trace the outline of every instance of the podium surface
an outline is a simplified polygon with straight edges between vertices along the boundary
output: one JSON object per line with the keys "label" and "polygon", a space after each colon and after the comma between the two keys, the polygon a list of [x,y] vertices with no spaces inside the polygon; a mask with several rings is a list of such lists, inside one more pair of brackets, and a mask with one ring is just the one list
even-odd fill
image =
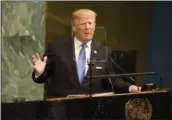
{"label": "podium surface", "polygon": [[[125,120],[129,116],[135,116],[130,114],[135,112],[139,111],[141,107],[146,107],[142,109],[149,109],[148,114],[149,112],[151,116],[151,120],[159,120],[164,119],[171,120],[171,116],[172,112],[171,110],[172,106],[172,94],[165,90],[161,91],[154,91],[135,93],[116,94],[112,93],[93,94],[90,99],[90,95],[69,95],[68,97],[58,98],[50,98],[45,100],[20,102],[2,103],[2,120],[108,120]],[[145,101],[150,104],[143,105]],[[146,114],[143,110],[141,114]],[[132,110],[131,108],[132,105]]]}

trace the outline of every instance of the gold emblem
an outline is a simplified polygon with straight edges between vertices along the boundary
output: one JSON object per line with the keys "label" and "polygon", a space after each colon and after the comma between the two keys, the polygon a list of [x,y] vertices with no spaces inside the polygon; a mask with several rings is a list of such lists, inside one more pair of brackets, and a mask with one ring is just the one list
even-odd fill
{"label": "gold emblem", "polygon": [[126,103],[125,108],[125,114],[126,120],[150,120],[152,116],[152,106],[148,99],[132,99],[134,100],[130,100]]}

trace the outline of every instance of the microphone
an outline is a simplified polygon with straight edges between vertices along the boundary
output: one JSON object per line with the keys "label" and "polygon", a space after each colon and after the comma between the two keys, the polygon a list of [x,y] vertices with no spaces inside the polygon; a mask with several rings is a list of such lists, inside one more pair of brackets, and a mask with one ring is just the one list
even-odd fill
{"label": "microphone", "polygon": [[[115,66],[123,72],[124,73],[128,73],[124,71],[120,66],[121,65],[119,65],[115,62],[116,61],[111,58],[113,57],[110,57],[111,62],[115,65],[117,65]],[[131,80],[131,81],[135,83],[136,80],[134,79],[130,76],[127,77]]]}

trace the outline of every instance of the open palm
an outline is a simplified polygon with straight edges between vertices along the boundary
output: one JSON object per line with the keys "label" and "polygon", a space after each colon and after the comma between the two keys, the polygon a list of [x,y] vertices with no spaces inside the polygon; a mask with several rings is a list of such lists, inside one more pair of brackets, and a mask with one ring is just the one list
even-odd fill
{"label": "open palm", "polygon": [[36,53],[36,54],[32,56],[32,61],[33,67],[37,75],[38,75],[44,72],[45,66],[46,66],[47,56],[44,57],[42,61],[38,53]]}

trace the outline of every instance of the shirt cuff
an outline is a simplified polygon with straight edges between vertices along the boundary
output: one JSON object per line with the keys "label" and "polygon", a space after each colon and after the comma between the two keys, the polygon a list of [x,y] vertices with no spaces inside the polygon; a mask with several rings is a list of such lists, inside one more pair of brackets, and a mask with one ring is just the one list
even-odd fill
{"label": "shirt cuff", "polygon": [[132,84],[129,88],[129,92],[132,92],[132,86],[133,86]]}
{"label": "shirt cuff", "polygon": [[129,92],[133,92],[132,89],[132,88],[137,87],[139,92],[140,90],[141,92],[141,87],[139,87],[135,85],[131,85],[129,88]]}
{"label": "shirt cuff", "polygon": [[43,73],[39,74],[35,74],[35,78],[37,78]]}

